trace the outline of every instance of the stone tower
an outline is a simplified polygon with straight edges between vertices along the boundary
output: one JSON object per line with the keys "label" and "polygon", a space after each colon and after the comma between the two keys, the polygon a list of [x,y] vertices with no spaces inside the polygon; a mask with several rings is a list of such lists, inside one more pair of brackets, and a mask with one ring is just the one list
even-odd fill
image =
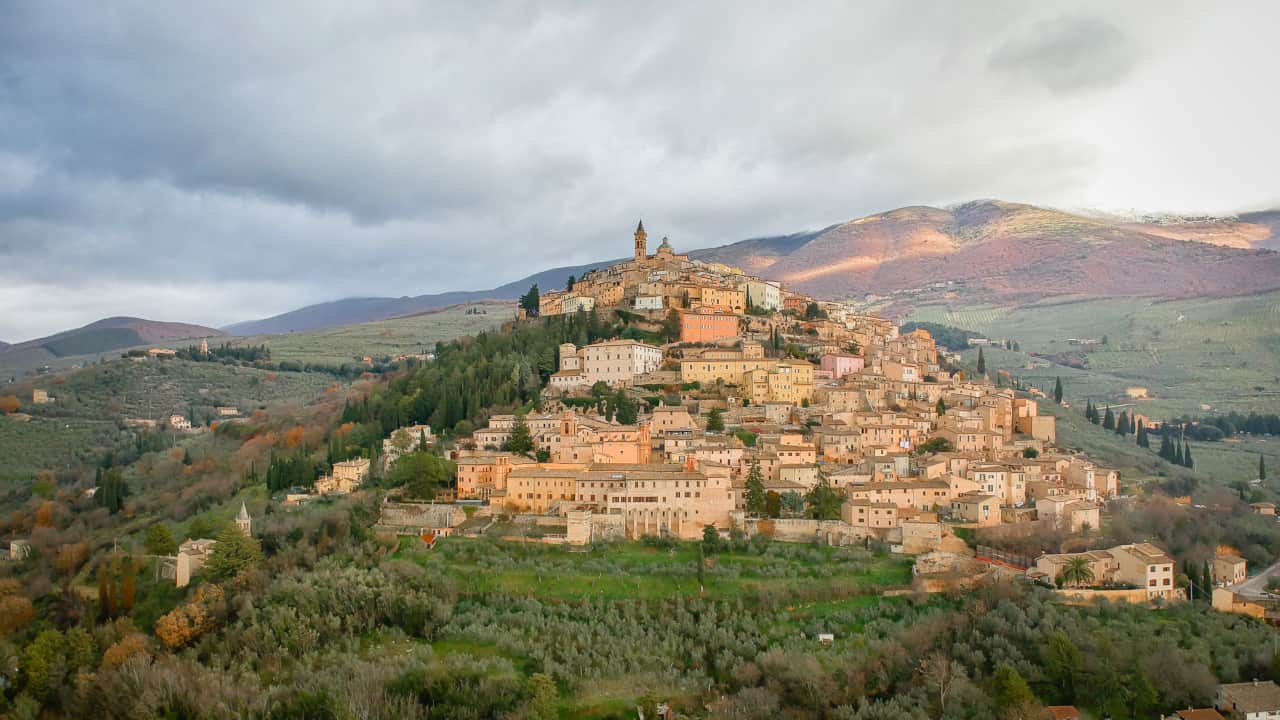
{"label": "stone tower", "polygon": [[244,535],[251,536],[251,518],[248,513],[246,505],[242,501],[242,506],[235,519],[235,523],[237,527]]}
{"label": "stone tower", "polygon": [[635,261],[642,261],[646,259],[647,255],[647,235],[641,220],[638,224],[635,234]]}

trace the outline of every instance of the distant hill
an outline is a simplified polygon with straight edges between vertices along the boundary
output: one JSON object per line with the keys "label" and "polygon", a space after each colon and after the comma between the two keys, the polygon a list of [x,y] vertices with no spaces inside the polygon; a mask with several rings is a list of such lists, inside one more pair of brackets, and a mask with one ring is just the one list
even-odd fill
{"label": "distant hill", "polygon": [[3,341],[0,341],[0,352],[1,352],[7,348],[10,347],[10,344]]}
{"label": "distant hill", "polygon": [[[160,322],[130,317],[114,317],[100,320],[85,326],[46,337],[6,346],[0,350],[0,355],[11,356],[22,353],[35,360],[43,356],[53,358],[93,354],[154,343],[176,340],[222,336],[227,334],[217,329],[184,323]],[[5,357],[6,363],[13,357]]]}
{"label": "distant hill", "polygon": [[571,275],[578,277],[591,270],[621,262],[618,258],[586,265],[555,268],[489,290],[471,291],[459,291],[400,298],[350,298],[308,306],[265,319],[237,323],[223,328],[228,333],[239,336],[295,332],[368,322],[406,316],[459,304],[484,300],[514,300],[525,294],[533,283],[537,283],[540,289],[563,288]]}
{"label": "distant hill", "polygon": [[919,206],[904,208],[832,226],[792,249],[755,241],[738,242],[699,255],[749,269],[807,293],[829,298],[867,293],[885,294],[924,287],[941,280],[962,283],[968,293],[994,301],[1014,303],[1055,296],[1100,297],[1118,296],[1185,297],[1242,295],[1280,288],[1280,254],[1266,248],[1277,242],[1275,226],[1278,213],[1255,213],[1248,217],[1140,220],[1089,216],[1001,201],[976,201],[948,209]]}
{"label": "distant hill", "polygon": [[[688,252],[692,258],[726,263],[820,297],[840,297],[867,293],[886,294],[948,280],[962,283],[967,293],[996,302],[1015,303],[1053,296],[1098,297],[1123,296],[1182,297],[1240,295],[1280,288],[1280,241],[1280,211],[1264,211],[1223,218],[1158,215],[1129,217],[1069,212],[995,200],[981,200],[946,209],[923,206],[906,207],[817,230],[781,236],[754,238],[719,247]],[[543,289],[563,287],[568,277],[621,261],[609,260],[586,265],[554,268],[490,290],[453,292],[400,298],[352,298],[309,306],[271,318],[234,324],[224,329],[240,336],[318,329],[403,316],[460,303],[489,299],[517,299],[535,282]]]}
{"label": "distant hill", "polygon": [[1270,210],[1240,214],[1239,219],[1243,222],[1265,228],[1270,232],[1269,236],[1254,245],[1256,247],[1280,250],[1280,210]]}

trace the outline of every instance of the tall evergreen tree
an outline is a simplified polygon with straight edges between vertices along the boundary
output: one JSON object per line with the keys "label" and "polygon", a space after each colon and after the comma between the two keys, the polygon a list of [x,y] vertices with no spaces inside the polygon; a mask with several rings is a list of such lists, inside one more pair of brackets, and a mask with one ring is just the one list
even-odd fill
{"label": "tall evergreen tree", "polygon": [[1161,445],[1158,454],[1164,460],[1171,462],[1174,460],[1173,455],[1174,452],[1173,447],[1168,435],[1161,434]]}
{"label": "tall evergreen tree", "polygon": [[983,348],[980,346],[977,362],[977,373],[980,375],[985,375],[986,371],[986,366]]}
{"label": "tall evergreen tree", "polygon": [[1124,435],[1128,427],[1128,416],[1126,411],[1122,410],[1115,423],[1114,430],[1117,435]]}
{"label": "tall evergreen tree", "polygon": [[1103,429],[1111,430],[1115,430],[1115,418],[1108,404],[1105,410],[1105,413],[1103,417],[1102,426]]}
{"label": "tall evergreen tree", "polygon": [[1179,465],[1185,466],[1185,464],[1183,449],[1183,443],[1181,439],[1176,441],[1173,461]]}
{"label": "tall evergreen tree", "polygon": [[503,447],[504,450],[520,454],[527,454],[533,451],[534,445],[531,433],[526,423],[524,416],[517,414],[513,426],[511,434]]}
{"label": "tall evergreen tree", "polygon": [[1139,420],[1137,423],[1136,436],[1136,444],[1140,447],[1149,448],[1149,438],[1143,421]]}
{"label": "tall evergreen tree", "polygon": [[521,297],[519,303],[521,308],[525,310],[529,316],[535,316],[538,314],[540,305],[540,296],[537,283],[534,283],[526,294]]}
{"label": "tall evergreen tree", "polygon": [[1190,442],[1184,442],[1183,457],[1183,465],[1188,468],[1194,468],[1194,462],[1192,456]]}
{"label": "tall evergreen tree", "polygon": [[1259,452],[1258,479],[1262,480],[1266,480],[1266,473],[1265,460],[1263,455]]}
{"label": "tall evergreen tree", "polygon": [[1202,590],[1205,602],[1212,602],[1212,590],[1213,586],[1211,569],[1209,561],[1205,559],[1202,569]]}
{"label": "tall evergreen tree", "polygon": [[1062,404],[1063,394],[1063,385],[1060,377],[1057,376],[1053,393],[1055,402],[1058,404]]}
{"label": "tall evergreen tree", "polygon": [[944,400],[940,397],[937,402],[935,407],[936,411],[939,416],[945,415],[947,409]]}
{"label": "tall evergreen tree", "polygon": [[753,459],[750,464],[750,468],[745,482],[744,495],[746,510],[757,517],[763,516],[767,510],[767,495],[759,462]]}

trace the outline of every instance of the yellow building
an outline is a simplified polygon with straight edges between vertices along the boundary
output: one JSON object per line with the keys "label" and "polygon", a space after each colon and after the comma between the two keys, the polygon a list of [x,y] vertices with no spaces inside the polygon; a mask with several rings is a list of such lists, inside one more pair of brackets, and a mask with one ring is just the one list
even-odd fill
{"label": "yellow building", "polygon": [[704,307],[721,309],[737,313],[745,312],[746,306],[746,291],[729,288],[709,287],[702,287],[701,292],[701,305]]}
{"label": "yellow building", "polygon": [[505,504],[515,510],[538,513],[545,513],[560,502],[570,502],[574,500],[579,479],[586,465],[574,463],[543,463],[512,468],[508,474]]}

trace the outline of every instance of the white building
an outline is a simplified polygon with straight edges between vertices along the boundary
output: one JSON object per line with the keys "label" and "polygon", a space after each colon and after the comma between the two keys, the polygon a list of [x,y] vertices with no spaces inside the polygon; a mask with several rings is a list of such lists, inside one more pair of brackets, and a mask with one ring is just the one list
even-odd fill
{"label": "white building", "polygon": [[595,298],[590,296],[575,296],[564,298],[562,305],[562,310],[563,314],[570,314],[575,313],[580,310],[588,312],[594,308]]}
{"label": "white building", "polygon": [[634,301],[634,309],[638,311],[655,310],[662,310],[664,307],[664,298],[660,295],[655,295],[651,296],[637,296]]}
{"label": "white building", "polygon": [[593,385],[597,382],[605,382],[611,385],[629,383],[638,375],[655,371],[661,366],[663,357],[661,348],[630,340],[610,340],[578,348],[570,343],[560,345],[560,369],[550,377],[550,387],[557,389],[571,389],[576,387]]}
{"label": "white building", "polygon": [[780,309],[782,302],[781,284],[775,281],[755,280],[748,280],[747,285],[747,301],[749,306],[766,310],[773,311]]}

